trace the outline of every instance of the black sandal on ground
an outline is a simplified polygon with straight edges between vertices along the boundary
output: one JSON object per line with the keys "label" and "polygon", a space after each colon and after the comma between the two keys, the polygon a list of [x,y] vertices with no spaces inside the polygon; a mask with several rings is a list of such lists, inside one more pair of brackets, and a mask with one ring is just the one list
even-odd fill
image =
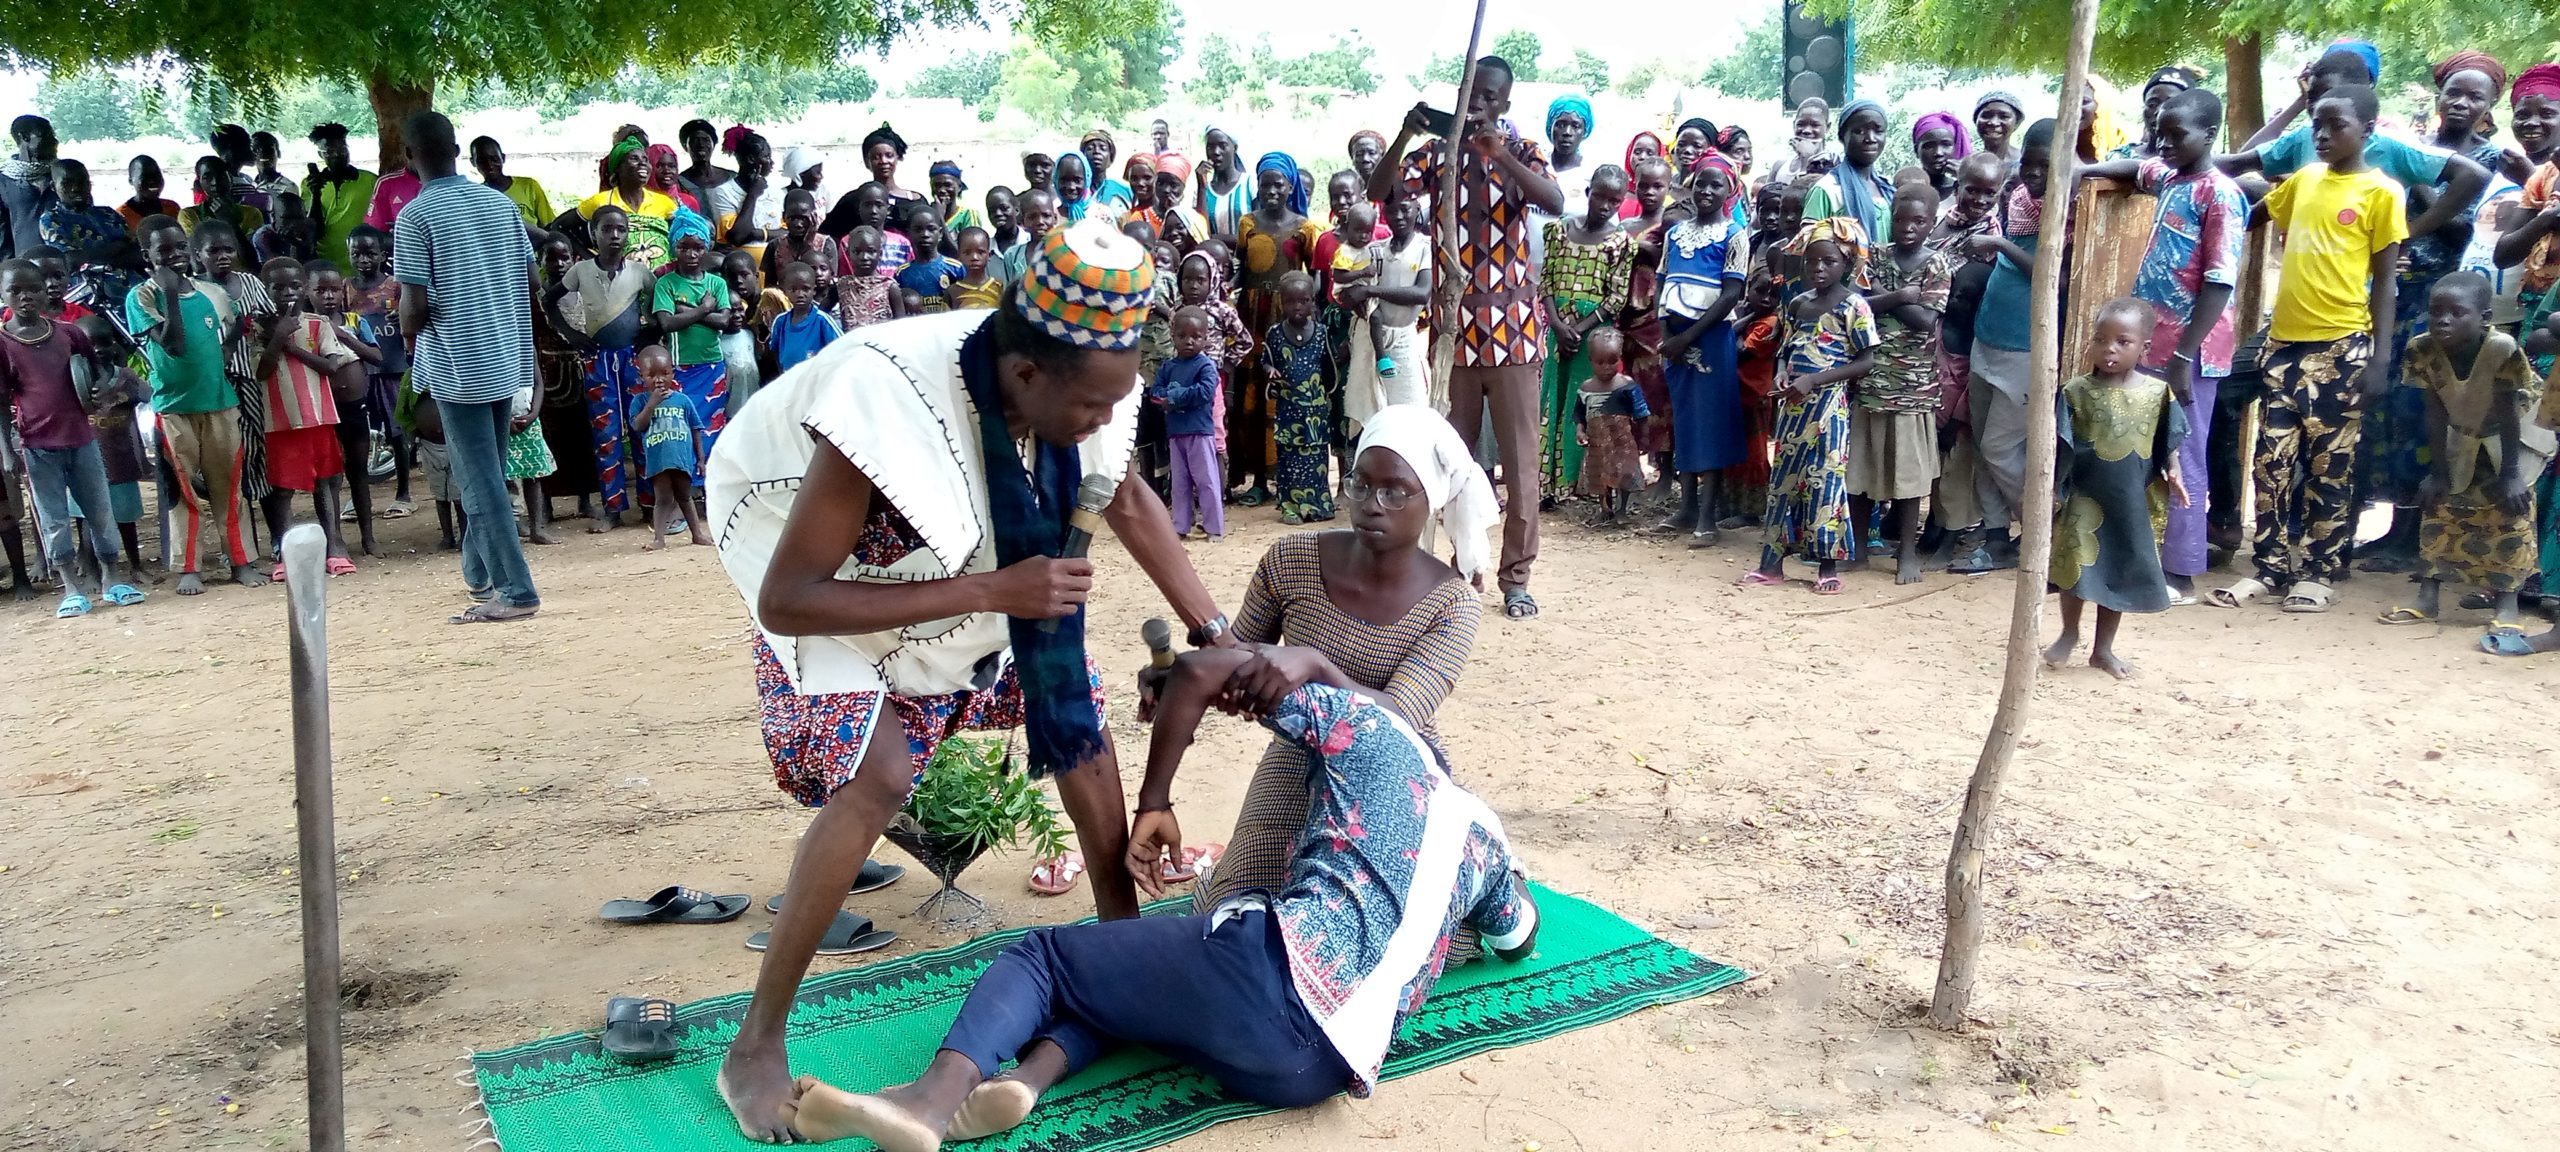
{"label": "black sandal on ground", "polygon": [[[821,939],[815,952],[816,956],[846,956],[872,951],[886,946],[898,939],[895,931],[875,930],[872,919],[847,912],[839,911]],[[769,944],[771,932],[759,932],[750,937],[745,946],[751,951],[764,952]]]}
{"label": "black sandal on ground", "polygon": [[[847,895],[859,895],[885,888],[901,879],[907,871],[902,865],[884,864],[867,858]],[[765,909],[771,913],[780,913],[784,893],[778,893],[766,902]]]}
{"label": "black sandal on ground", "polygon": [[609,998],[601,1047],[608,1056],[625,1063],[642,1063],[670,1058],[678,1051],[678,1045],[673,1034],[675,1004],[663,998],[617,997]]}
{"label": "black sandal on ground", "polygon": [[671,923],[678,924],[720,924],[736,919],[753,905],[752,897],[744,894],[712,896],[690,888],[671,885],[645,900],[618,899],[606,902],[600,910],[600,917],[610,922],[633,924]]}

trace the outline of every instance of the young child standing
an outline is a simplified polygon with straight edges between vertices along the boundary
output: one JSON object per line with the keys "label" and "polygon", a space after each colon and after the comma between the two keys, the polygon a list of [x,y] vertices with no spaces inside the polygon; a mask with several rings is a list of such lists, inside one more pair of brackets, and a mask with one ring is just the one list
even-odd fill
{"label": "young child standing", "polygon": [[727,402],[724,412],[733,412],[750,399],[766,378],[760,350],[765,346],[759,329],[770,317],[761,306],[766,297],[754,258],[743,250],[730,249],[719,257],[719,272],[729,289],[731,327],[720,335],[720,349],[727,376]]}
{"label": "young child standing", "polygon": [[358,548],[368,556],[381,556],[376,539],[369,469],[372,444],[371,389],[371,366],[379,363],[384,355],[367,320],[350,309],[346,280],[336,266],[323,258],[304,263],[307,307],[324,318],[337,342],[355,358],[331,374],[330,382],[338,420],[335,426],[342,465],[341,479],[359,531]]}
{"label": "young child standing", "polygon": [[914,295],[924,313],[939,313],[951,308],[947,296],[950,286],[967,273],[960,262],[941,253],[940,248],[944,227],[940,211],[931,200],[907,201],[900,209],[904,233],[909,237],[912,247],[908,262],[898,270],[897,279],[901,289]]}
{"label": "young child standing", "polygon": [[1540,295],[1552,320],[1547,329],[1549,343],[1543,401],[1547,434],[1542,450],[1541,491],[1557,499],[1580,487],[1583,451],[1570,434],[1575,386],[1588,369],[1582,343],[1595,331],[1616,322],[1627,301],[1635,254],[1635,240],[1616,226],[1617,213],[1627,194],[1626,174],[1615,164],[1602,164],[1589,177],[1587,208],[1582,214],[1549,221],[1544,228],[1544,261],[1540,268]]}
{"label": "young child standing", "polygon": [[[113,518],[106,477],[90,415],[104,380],[89,337],[75,325],[46,315],[44,273],[27,259],[0,262],[0,299],[9,306],[9,317],[0,327],[0,395],[14,410],[45,558],[64,582],[65,594],[56,609],[57,619],[86,615],[93,607],[88,591],[118,607],[143,601],[136,572],[119,560],[118,534],[108,528]],[[87,583],[81,578],[72,522],[75,507],[97,567]]]}
{"label": "young child standing", "polygon": [[2343,570],[2354,527],[2354,462],[2364,405],[2382,396],[2389,380],[2389,335],[2395,324],[2397,258],[2408,231],[2400,185],[2372,169],[2363,153],[2380,105],[2370,86],[2333,87],[2313,108],[2313,140],[2322,162],[2303,168],[2267,195],[2251,221],[2272,220],[2286,235],[2285,255],[2263,363],[2266,388],[2254,465],[2257,499],[2253,575],[2211,593],[2211,603],[2233,609],[2266,595],[2281,594],[2283,612],[2320,613],[2330,608],[2333,581]]}
{"label": "young child standing", "polygon": [[2207,89],[2191,88],[2169,98],[2158,110],[2154,135],[2159,151],[2153,159],[2112,161],[2078,169],[2079,177],[2122,180],[2159,198],[2154,228],[2133,286],[2133,297],[2151,305],[2158,317],[2143,368],[2166,379],[2184,412],[2189,432],[2179,449],[2181,470],[2191,486],[2191,501],[2169,509],[2161,559],[2176,604],[2194,603],[2194,578],[2206,570],[2210,472],[2205,455],[2221,383],[2230,373],[2236,338],[2228,306],[2241,274],[2249,208],[2241,188],[2211,161],[2222,121],[2222,101]]}
{"label": "young child standing", "polygon": [[708,225],[701,217],[679,214],[669,227],[672,260],[653,288],[652,312],[658,329],[668,334],[678,383],[692,400],[704,431],[705,455],[725,423],[727,382],[719,336],[737,326],[727,283],[705,267],[709,244]]}
{"label": "young child standing", "polygon": [[1580,486],[1600,499],[1601,507],[1586,525],[1593,527],[1610,527],[1632,512],[1633,495],[1643,486],[1642,463],[1635,436],[1636,423],[1653,415],[1636,380],[1623,371],[1624,338],[1614,327],[1594,331],[1586,343],[1591,374],[1579,384],[1573,417],[1577,441],[1584,449]]}
{"label": "young child standing", "polygon": [[1184,307],[1174,315],[1173,340],[1177,355],[1159,367],[1147,398],[1162,411],[1171,458],[1172,514],[1177,536],[1188,536],[1196,523],[1212,541],[1224,538],[1223,473],[1216,462],[1214,400],[1222,385],[1221,369],[1209,352],[1212,337],[1209,316],[1197,307]]}
{"label": "young child standing", "polygon": [[845,244],[845,273],[836,283],[840,324],[847,331],[906,315],[901,289],[894,276],[882,274],[883,236],[878,230],[865,225],[855,227],[847,236]]}
{"label": "young child standing", "polygon": [[1916,182],[1902,188],[1889,211],[1893,232],[1891,245],[1871,263],[1869,307],[1877,313],[1880,341],[1875,350],[1876,368],[1854,388],[1857,407],[1852,418],[1848,484],[1854,525],[1867,526],[1877,505],[1891,501],[1898,530],[1896,584],[1913,584],[1921,581],[1919,511],[1940,475],[1936,412],[1941,395],[1936,369],[1939,319],[1950,294],[1957,258],[1927,244],[1938,210],[1938,195],[1927,183]]}
{"label": "young child standing", "polygon": [[254,569],[240,512],[242,453],[238,394],[227,369],[227,348],[242,323],[222,287],[190,276],[189,238],[175,219],[155,215],[140,227],[141,243],[153,273],[126,300],[126,326],[141,343],[151,370],[151,402],[159,423],[162,460],[169,466],[184,512],[182,537],[172,549],[179,571],[178,595],[201,595],[206,590],[197,568],[207,526],[211,527],[235,582],[245,587],[265,586],[268,577]]}
{"label": "young child standing", "polygon": [[[226,363],[238,400],[237,412],[241,425],[242,464],[240,490],[247,507],[260,506],[270,493],[265,437],[268,424],[266,389],[259,363],[276,318],[275,306],[259,276],[238,267],[246,247],[239,234],[221,220],[206,220],[193,232],[192,241],[198,275],[224,289],[240,318],[240,325],[227,344]],[[269,540],[268,545],[281,560],[280,540]],[[245,524],[255,552],[255,524]]]}
{"label": "young child standing", "polygon": [[794,262],[783,268],[780,281],[790,305],[789,311],[776,318],[771,328],[769,343],[779,370],[784,372],[815,355],[844,334],[834,318],[817,305],[816,272],[809,264]]}
{"label": "young child standing", "polygon": [[[326,572],[334,576],[356,571],[339,528],[345,458],[337,429],[340,420],[332,380],[344,368],[359,363],[357,355],[339,342],[336,327],[309,305],[301,263],[281,256],[263,266],[260,275],[277,312],[258,360],[268,420],[265,434],[271,491],[262,503],[270,531],[280,550],[293,494],[308,493],[327,542]],[[279,557],[270,579],[284,580],[284,564]]]}
{"label": "young child standing", "polygon": [[631,423],[640,430],[642,472],[654,490],[652,535],[644,550],[663,549],[664,538],[677,516],[684,517],[693,545],[711,545],[693,479],[707,453],[705,422],[700,415],[698,402],[679,387],[679,369],[664,348],[653,346],[641,349],[635,359],[644,390],[632,405]]}
{"label": "young child standing", "polygon": [[1263,365],[1273,411],[1272,426],[1277,459],[1273,470],[1274,494],[1284,525],[1332,520],[1334,511],[1329,471],[1331,418],[1330,394],[1338,387],[1325,331],[1317,318],[1316,285],[1312,275],[1293,269],[1278,281],[1280,320],[1271,327],[1263,343]]}
{"label": "young child standing", "polygon": [[[598,515],[587,531],[598,534],[619,526],[621,513],[630,507],[630,475],[624,464],[629,440],[623,416],[630,401],[641,393],[633,355],[646,330],[655,286],[654,274],[628,251],[628,218],[620,206],[604,205],[589,220],[595,255],[573,265],[544,295],[555,329],[570,343],[588,354],[591,360],[585,379],[585,402],[592,439],[598,498]],[[575,317],[563,312],[563,303],[573,294],[579,304]]]}
{"label": "young child standing", "polygon": [[1692,547],[1704,547],[1716,541],[1721,507],[1748,509],[1738,490],[1727,492],[1725,472],[1749,461],[1745,406],[1739,390],[1736,330],[1730,319],[1743,296],[1747,268],[1752,264],[1752,242],[1729,210],[1740,185],[1731,167],[1717,156],[1703,159],[1689,180],[1697,214],[1672,222],[1666,229],[1655,297],[1664,335],[1659,346],[1670,409],[1672,470],[1681,477],[1681,506],[1657,530],[1690,533]]}
{"label": "young child standing", "polygon": [[127,363],[133,352],[114,322],[102,314],[94,313],[79,320],[76,325],[88,336],[105,383],[94,396],[91,417],[107,481],[107,493],[128,567],[136,584],[143,565],[138,526],[144,510],[140,482],[150,470],[145,459],[136,411],[149,389]]}
{"label": "young child standing", "polygon": [[2424,392],[2433,462],[2422,487],[2419,584],[2414,605],[2385,610],[2381,622],[2396,625],[2432,624],[2440,618],[2440,586],[2450,580],[2478,586],[2495,596],[2494,631],[2519,632],[2518,601],[2522,583],[2540,572],[2532,484],[2554,454],[2554,433],[2535,424],[2538,387],[2524,351],[2513,336],[2489,327],[2491,285],[2479,272],[2457,271],[2438,279],[2429,295],[2427,331],[2410,340],[2404,374],[2408,384]]}
{"label": "young child standing", "polygon": [[2190,504],[2176,449],[2189,433],[2182,409],[2164,379],[2139,371],[2156,324],[2150,304],[2128,297],[2109,302],[2097,315],[2089,372],[2064,384],[2057,399],[2066,465],[2054,520],[2049,584],[2061,594],[2062,636],[2043,655],[2048,666],[2061,667],[2077,646],[2085,604],[2098,608],[2090,663],[2120,680],[2131,677],[2134,669],[2114,653],[2113,646],[2124,613],[2156,613],[2170,607],[2170,595],[2153,530],[2151,484],[2165,480],[2172,506]]}
{"label": "young child standing", "polygon": [[407,443],[407,431],[394,416],[400,404],[401,386],[409,365],[408,342],[398,326],[399,283],[389,270],[389,234],[366,224],[358,224],[349,234],[345,244],[351,271],[346,286],[351,299],[349,308],[371,327],[380,358],[368,364],[370,393],[366,401],[368,422],[383,431],[392,444],[395,467],[395,499],[382,511],[382,519],[401,519],[412,514],[410,475],[412,451]]}
{"label": "young child standing", "polygon": [[995,256],[991,236],[983,227],[965,227],[957,234],[956,245],[962,276],[948,286],[946,296],[950,309],[992,309],[1000,303],[1004,282],[990,270]]}
{"label": "young child standing", "polygon": [[1866,241],[1855,222],[1843,216],[1806,221],[1793,244],[1804,264],[1807,289],[1788,303],[1782,313],[1778,416],[1774,431],[1779,453],[1770,480],[1764,516],[1764,545],[1760,565],[1736,581],[1745,587],[1782,585],[1784,559],[1792,553],[1817,562],[1816,595],[1837,595],[1843,590],[1836,566],[1850,555],[1850,525],[1847,487],[1850,385],[1872,372],[1878,338],[1871,308],[1849,285],[1865,255]]}

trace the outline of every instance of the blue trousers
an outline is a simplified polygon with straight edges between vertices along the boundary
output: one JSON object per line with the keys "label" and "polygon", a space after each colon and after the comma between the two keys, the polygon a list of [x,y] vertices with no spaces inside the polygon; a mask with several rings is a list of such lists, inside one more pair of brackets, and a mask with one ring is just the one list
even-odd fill
{"label": "blue trousers", "polygon": [[518,537],[504,464],[512,401],[502,399],[488,402],[452,402],[436,400],[443,423],[452,478],[468,519],[462,543],[464,580],[473,589],[494,588],[497,600],[512,606],[538,606],[539,600]]}
{"label": "blue trousers", "polygon": [[107,583],[113,584],[120,548],[100,450],[95,441],[69,449],[26,448],[25,455],[35,514],[47,565],[67,578],[76,560],[72,509],[87,525],[88,541]]}
{"label": "blue trousers", "polygon": [[1143,1044],[1203,1070],[1231,1095],[1273,1108],[1307,1107],[1345,1090],[1353,1076],[1295,993],[1277,926],[1268,912],[1256,909],[1236,914],[1211,931],[1211,917],[1152,917],[1037,929],[999,955],[982,974],[941,1046],[973,1061],[982,1075],[992,1077],[1036,1040],[1051,1039],[1065,1052],[1070,1075],[1122,1044]]}

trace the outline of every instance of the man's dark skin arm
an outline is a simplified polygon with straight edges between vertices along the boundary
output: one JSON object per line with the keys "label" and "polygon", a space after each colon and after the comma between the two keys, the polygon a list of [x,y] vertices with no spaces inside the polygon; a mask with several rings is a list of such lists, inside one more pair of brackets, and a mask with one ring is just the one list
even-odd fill
{"label": "man's dark skin arm", "polygon": [[2476,202],[2488,179],[2488,170],[2466,156],[2447,156],[2444,174],[2448,184],[2423,213],[2409,222],[2411,236],[2430,236],[2451,222],[2464,209]]}
{"label": "man's dark skin arm", "polygon": [[427,290],[424,286],[402,282],[397,313],[401,333],[414,344],[415,338],[431,324],[432,316],[428,303]]}
{"label": "man's dark skin arm", "polygon": [[1182,836],[1170,802],[1170,789],[1181,759],[1194,740],[1198,726],[1213,702],[1225,693],[1230,676],[1254,658],[1253,652],[1231,648],[1198,650],[1180,656],[1156,696],[1153,707],[1153,724],[1144,779],[1138,794],[1137,814],[1126,853],[1130,874],[1151,899],[1163,895],[1163,884],[1157,861],[1163,856],[1180,857]]}

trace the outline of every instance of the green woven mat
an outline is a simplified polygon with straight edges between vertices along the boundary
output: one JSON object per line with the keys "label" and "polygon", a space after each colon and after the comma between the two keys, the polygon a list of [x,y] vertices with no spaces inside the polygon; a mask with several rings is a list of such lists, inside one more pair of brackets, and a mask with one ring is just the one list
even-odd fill
{"label": "green woven mat", "polygon": [[[1524,963],[1476,962],[1445,975],[1421,1011],[1405,1023],[1390,1051],[1383,1074],[1394,1079],[1472,1055],[1603,1023],[1650,1006],[1697,997],[1746,978],[1743,972],[1668,944],[1592,904],[1541,887],[1534,889],[1542,917],[1538,956]],[[681,1152],[762,1148],[743,1139],[713,1086],[717,1068],[750,999],[740,992],[687,1005],[675,1013],[681,1049],[672,1060],[634,1068],[602,1056],[594,1033],[566,1035],[473,1056],[474,1072],[504,1152]],[[788,1031],[793,1067],[855,1092],[912,1079],[927,1064],[977,976],[999,951],[1029,930],[1016,928],[936,951],[825,974],[803,982]],[[962,1147],[995,1152],[1134,1152],[1269,1109],[1225,1097],[1205,1076],[1142,1048],[1107,1058],[1058,1086],[1025,1123],[1010,1132]],[[1189,910],[1183,899],[1151,906],[1149,914]]]}

